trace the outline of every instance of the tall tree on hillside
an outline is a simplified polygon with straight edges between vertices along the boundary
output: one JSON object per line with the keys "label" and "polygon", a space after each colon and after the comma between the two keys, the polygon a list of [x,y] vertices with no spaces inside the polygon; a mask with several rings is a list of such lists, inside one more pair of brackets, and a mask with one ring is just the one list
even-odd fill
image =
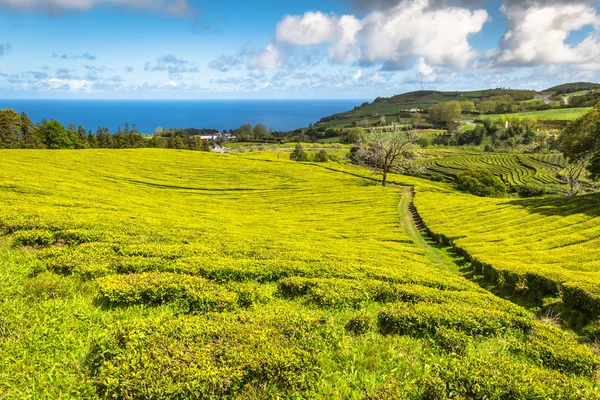
{"label": "tall tree on hillside", "polygon": [[252,134],[252,125],[248,124],[245,124],[240,126],[238,135],[237,136],[238,141],[246,141]]}
{"label": "tall tree on hillside", "polygon": [[42,128],[45,132],[45,136],[48,141],[48,148],[53,149],[71,149],[75,147],[72,141],[68,130],[65,129],[63,125],[56,121],[52,120],[47,123]]}
{"label": "tall tree on hillside", "polygon": [[87,142],[90,148],[94,149],[98,148],[98,143],[97,136],[91,131],[93,130],[89,130],[87,137]]}
{"label": "tall tree on hillside", "polygon": [[19,114],[12,110],[9,109],[5,110],[0,110],[0,148],[11,149],[20,148],[22,143],[21,136],[21,120]]}
{"label": "tall tree on hillside", "polygon": [[437,104],[429,108],[428,113],[430,117],[433,121],[439,122],[443,122],[447,125],[448,129],[454,132],[456,127],[456,123],[460,118],[462,114],[462,110],[461,103],[457,101],[450,101]]}
{"label": "tall tree on hillside", "polygon": [[577,187],[583,172],[586,168],[591,178],[596,179],[600,176],[600,163],[596,161],[600,158],[600,102],[585,114],[567,125],[560,137],[560,148],[566,160],[567,178],[571,188],[571,194],[575,196],[578,192]]}
{"label": "tall tree on hillside", "polygon": [[267,136],[269,132],[266,126],[262,124],[258,124],[256,125],[255,125],[252,131],[255,138],[263,138]]}
{"label": "tall tree on hillside", "polygon": [[398,126],[394,126],[387,129],[382,129],[373,133],[357,146],[352,149],[351,159],[354,163],[364,165],[378,170],[382,172],[382,186],[387,186],[388,174],[397,167],[399,162],[404,159],[409,159],[413,157],[413,146],[415,138],[412,131],[401,130]]}
{"label": "tall tree on hillside", "polygon": [[[117,131],[113,138],[114,140],[114,147],[119,149],[127,147],[126,142],[126,137],[122,130],[120,126],[119,126]],[[129,129],[128,125],[127,128]]]}
{"label": "tall tree on hillside", "polygon": [[26,114],[23,112],[21,115],[21,135],[23,142],[23,147],[27,149],[38,149],[46,147],[39,135],[39,127],[36,127]]}
{"label": "tall tree on hillside", "polygon": [[86,143],[87,141],[87,134],[85,129],[80,125],[78,126],[77,132],[78,138],[81,143]]}

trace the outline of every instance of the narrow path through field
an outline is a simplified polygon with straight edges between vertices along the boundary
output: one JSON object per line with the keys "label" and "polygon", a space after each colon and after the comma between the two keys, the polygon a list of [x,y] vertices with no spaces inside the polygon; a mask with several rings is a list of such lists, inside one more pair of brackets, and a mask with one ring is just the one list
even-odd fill
{"label": "narrow path through field", "polygon": [[401,214],[403,230],[411,237],[417,246],[424,251],[426,256],[436,267],[455,273],[459,274],[461,269],[455,260],[445,249],[441,247],[431,238],[426,234],[425,227],[422,223],[413,204],[413,193],[411,188],[403,188],[402,193],[402,197],[399,205]]}

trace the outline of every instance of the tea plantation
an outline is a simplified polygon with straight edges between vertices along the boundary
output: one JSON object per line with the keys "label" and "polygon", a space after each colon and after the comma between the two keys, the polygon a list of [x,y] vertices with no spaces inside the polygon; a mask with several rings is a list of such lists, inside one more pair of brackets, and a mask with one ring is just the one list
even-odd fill
{"label": "tea plantation", "polygon": [[472,258],[475,270],[491,282],[509,291],[529,298],[543,305],[545,298],[551,298],[576,316],[581,326],[593,321],[600,315],[600,226],[597,221],[600,214],[600,196],[596,194],[574,197],[554,197],[530,199],[491,199],[459,194],[451,190],[424,190],[417,192],[415,203],[423,220],[432,233],[445,241],[451,242]]}
{"label": "tea plantation", "polygon": [[[529,310],[497,296],[450,268],[441,268],[434,249],[424,246],[408,221],[405,206],[410,200],[406,187],[379,187],[368,171],[338,163],[322,165],[293,162],[273,154],[213,154],[183,151],[143,150],[30,151],[0,151],[0,399],[78,398],[83,399],[584,399],[600,399],[600,357],[582,337],[537,319]],[[550,200],[481,199],[458,194],[444,184],[396,176],[393,182],[416,187],[416,205],[432,231],[449,237],[500,276],[525,277],[530,290],[551,286],[574,308],[597,313],[594,275],[598,267],[595,197],[554,203]],[[528,277],[535,275],[539,286],[532,287]]]}
{"label": "tea plantation", "polygon": [[488,171],[499,178],[508,185],[515,186],[531,184],[536,185],[553,185],[557,186],[565,184],[565,180],[560,176],[564,169],[564,160],[560,154],[550,154],[492,153],[472,152],[456,149],[432,149],[423,151],[423,157],[415,163],[424,169],[423,175],[431,177],[437,176],[448,180],[452,180],[465,171],[474,170]]}

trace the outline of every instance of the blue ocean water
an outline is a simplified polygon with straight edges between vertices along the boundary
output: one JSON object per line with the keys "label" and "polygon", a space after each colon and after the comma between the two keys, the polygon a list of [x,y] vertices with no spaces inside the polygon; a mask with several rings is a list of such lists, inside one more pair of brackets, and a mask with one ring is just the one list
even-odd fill
{"label": "blue ocean water", "polygon": [[87,130],[91,129],[95,132],[98,126],[107,126],[113,133],[119,126],[124,127],[125,122],[136,125],[141,133],[152,133],[159,126],[165,128],[212,128],[222,130],[234,129],[245,123],[256,124],[261,123],[272,129],[286,131],[307,126],[328,115],[349,110],[363,102],[362,100],[10,100],[0,99],[0,109],[11,108],[18,112],[25,112],[34,123],[52,119],[59,121],[66,126],[71,123],[82,126]]}

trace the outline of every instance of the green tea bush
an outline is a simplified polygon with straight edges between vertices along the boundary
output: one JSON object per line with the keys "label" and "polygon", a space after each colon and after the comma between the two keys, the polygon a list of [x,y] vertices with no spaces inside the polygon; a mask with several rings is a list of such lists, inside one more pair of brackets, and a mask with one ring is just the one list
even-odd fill
{"label": "green tea bush", "polygon": [[275,399],[280,398],[311,398],[319,368],[316,357],[328,344],[317,333],[320,328],[316,321],[292,316],[276,318],[249,315],[241,317],[209,319],[198,317],[167,318],[159,317],[144,319],[121,325],[110,335],[96,342],[89,355],[88,366],[92,378],[102,398],[196,399],[214,398],[245,398],[244,393],[253,393],[255,398]]}
{"label": "green tea bush", "polygon": [[270,287],[252,282],[239,283],[235,282],[227,285],[227,288],[238,295],[238,302],[241,307],[250,307],[257,304],[265,304],[269,302],[273,299],[272,291]]}
{"label": "green tea bush", "polygon": [[24,231],[19,231],[14,233],[13,238],[13,246],[16,247],[24,246],[33,247],[47,247],[53,245],[55,241],[54,233],[46,230],[26,230]]}
{"label": "green tea bush", "polygon": [[75,284],[72,280],[50,272],[44,272],[30,279],[24,283],[24,289],[26,294],[31,297],[44,300],[69,297],[73,295],[77,289]]}
{"label": "green tea bush", "polygon": [[349,319],[345,326],[345,331],[354,335],[360,335],[364,334],[372,329],[373,323],[371,317],[368,313],[364,312],[359,312]]}
{"label": "green tea bush", "polygon": [[581,346],[574,337],[559,329],[551,326],[536,323],[532,332],[523,340],[518,340],[512,337],[509,344],[512,351],[520,354],[524,354],[529,358],[534,360],[542,366],[562,372],[586,376],[593,376],[598,370],[600,366],[600,358],[589,348],[585,346]]}
{"label": "green tea bush", "polygon": [[99,293],[98,298],[99,302],[108,306],[129,306],[139,304],[152,306],[170,303],[174,303],[185,312],[195,313],[208,312],[217,312],[234,309],[239,304],[236,294],[219,285],[211,283],[203,278],[166,273],[145,273],[141,274],[107,276],[98,280]]}
{"label": "green tea bush", "polygon": [[425,335],[434,336],[439,328],[453,329],[470,335],[493,336],[502,334],[508,330],[527,332],[531,329],[533,322],[530,318],[490,309],[475,307],[465,304],[446,303],[443,307],[435,304],[423,303],[412,304],[402,303],[385,306],[378,314],[378,325],[382,334],[395,334],[416,336]]}
{"label": "green tea bush", "polygon": [[583,399],[600,399],[600,392],[589,385],[585,380],[566,376],[556,372],[533,367],[511,360],[493,357],[486,359],[465,357],[457,359],[447,359],[441,362],[437,360],[431,360],[432,369],[424,375],[420,383],[423,398],[430,399],[464,398],[481,400],[488,399],[500,400],[505,399],[523,400],[538,399],[568,400]]}
{"label": "green tea bush", "polygon": [[460,354],[464,354],[469,346],[473,341],[472,337],[462,332],[452,329],[447,328],[442,326],[437,329],[433,337],[435,344],[445,351],[451,353]]}
{"label": "green tea bush", "polygon": [[88,230],[74,229],[65,230],[59,231],[55,233],[55,239],[57,242],[61,242],[68,245],[75,245],[99,241],[102,239],[102,233],[90,231]]}

